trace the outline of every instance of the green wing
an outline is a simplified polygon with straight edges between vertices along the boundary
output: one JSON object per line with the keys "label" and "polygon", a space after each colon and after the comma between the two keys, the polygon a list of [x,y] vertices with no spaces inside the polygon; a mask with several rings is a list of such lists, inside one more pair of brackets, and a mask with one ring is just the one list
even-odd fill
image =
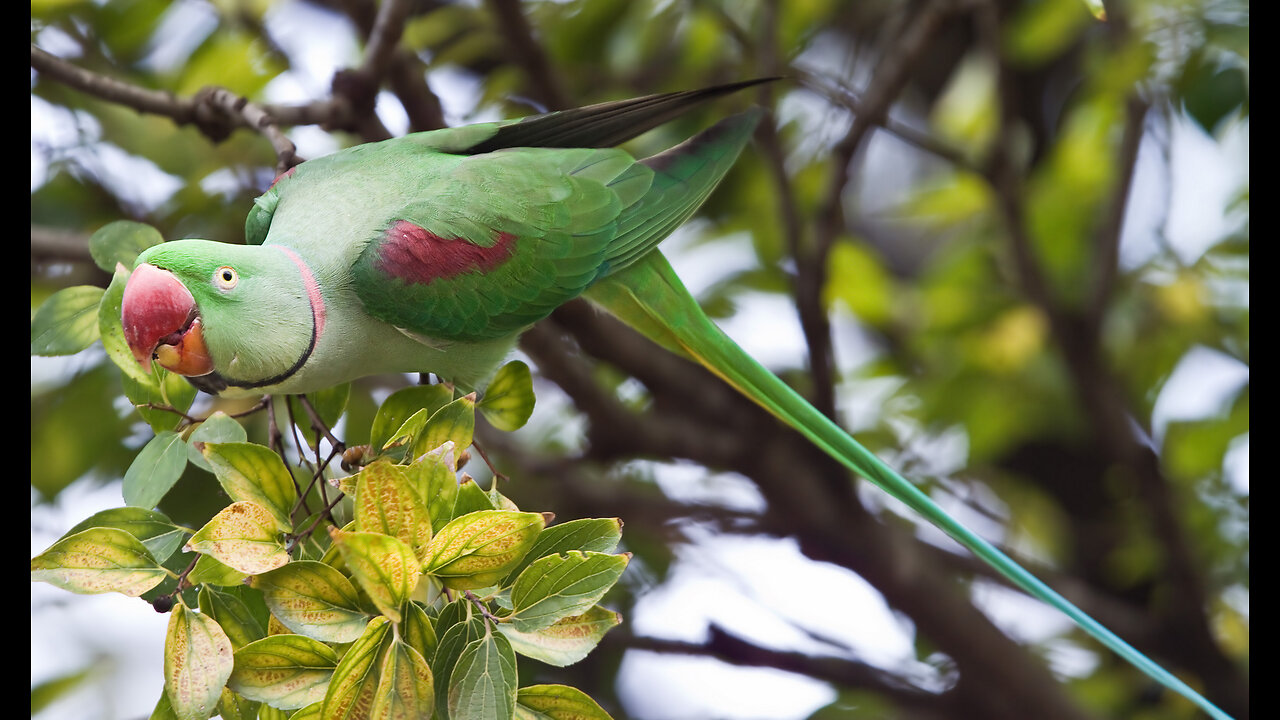
{"label": "green wing", "polygon": [[664,153],[636,162],[624,150],[523,148],[502,150],[463,158],[388,221],[380,236],[365,248],[353,269],[356,290],[368,314],[425,339],[473,341],[497,338],[519,332],[588,288],[595,281],[633,263],[684,222],[711,192],[734,161],[760,118],[759,109],[733,116]]}
{"label": "green wing", "polygon": [[414,200],[389,217],[381,234],[366,246],[353,267],[353,285],[368,314],[425,339],[473,341],[497,338],[518,332],[585,290],[608,265],[609,249],[620,236],[619,222],[627,208],[637,204],[652,185],[653,172],[619,149],[560,149],[522,148],[459,158],[454,167],[428,186]]}

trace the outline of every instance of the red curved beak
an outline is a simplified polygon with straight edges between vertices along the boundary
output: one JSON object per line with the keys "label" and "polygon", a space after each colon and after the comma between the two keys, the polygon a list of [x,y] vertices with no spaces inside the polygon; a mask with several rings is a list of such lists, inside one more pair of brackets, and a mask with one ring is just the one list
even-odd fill
{"label": "red curved beak", "polygon": [[134,270],[125,287],[122,302],[122,323],[126,341],[137,361],[147,367],[154,357],[162,367],[185,376],[200,376],[212,372],[214,367],[203,338],[201,322],[193,296],[181,282],[169,272],[149,264],[143,264]]}

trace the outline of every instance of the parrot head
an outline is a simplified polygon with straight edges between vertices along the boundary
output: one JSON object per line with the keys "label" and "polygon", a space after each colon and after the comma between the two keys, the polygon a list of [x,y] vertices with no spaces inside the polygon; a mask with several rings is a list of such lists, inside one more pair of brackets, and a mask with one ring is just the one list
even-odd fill
{"label": "parrot head", "polygon": [[229,385],[247,388],[276,384],[300,368],[313,349],[318,335],[316,303],[324,307],[308,270],[291,251],[275,246],[240,246],[201,240],[181,240],[161,244],[142,252],[124,289],[121,318],[126,341],[134,357],[147,367],[153,359],[164,368],[190,378],[196,386],[216,393]]}

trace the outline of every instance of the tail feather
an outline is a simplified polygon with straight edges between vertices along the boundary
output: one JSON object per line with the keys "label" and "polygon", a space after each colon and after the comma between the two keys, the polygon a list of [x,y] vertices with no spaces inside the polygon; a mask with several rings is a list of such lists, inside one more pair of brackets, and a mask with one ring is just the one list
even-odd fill
{"label": "tail feather", "polygon": [[911,507],[1025,591],[1061,611],[1096,639],[1152,678],[1200,706],[1216,720],[1229,720],[1229,716],[1144,654],[1135,649],[937,506],[925,493],[894,471],[742,350],[706,317],[659,251],[653,251],[615,275],[603,279],[587,291],[587,297],[667,349],[692,358],[800,433],[835,459]]}
{"label": "tail feather", "polygon": [[466,154],[480,154],[504,148],[519,147],[601,148],[615,146],[682,115],[694,106],[752,86],[781,79],[777,77],[765,77],[693,90],[651,95],[532,116],[501,124],[481,141],[455,152]]}

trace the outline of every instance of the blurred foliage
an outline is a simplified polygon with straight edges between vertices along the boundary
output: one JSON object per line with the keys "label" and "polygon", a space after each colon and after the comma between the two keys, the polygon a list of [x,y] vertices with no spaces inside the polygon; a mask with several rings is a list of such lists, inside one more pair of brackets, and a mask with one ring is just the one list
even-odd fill
{"label": "blurred foliage", "polygon": [[[1127,228],[1101,326],[1100,351],[1137,431],[1152,438],[1213,606],[1207,611],[1225,653],[1248,667],[1249,490],[1233,483],[1225,461],[1249,444],[1249,200],[1247,165],[1224,207],[1201,203],[1220,235],[1176,244],[1168,186],[1179,136],[1207,144],[1229,157],[1249,123],[1249,8],[1242,0],[1135,0],[1122,4],[1124,29],[1098,22],[1080,0],[1007,0],[1000,7],[999,52],[1014,76],[1001,79],[990,45],[966,23],[956,23],[917,60],[911,82],[889,114],[923,131],[953,153],[942,157],[898,137],[855,155],[853,179],[839,195],[846,222],[826,259],[821,299],[840,331],[867,341],[854,357],[838,357],[841,382],[852,388],[883,379],[897,388],[871,417],[845,418],[868,430],[859,437],[877,452],[915,447],[956,429],[964,436],[963,456],[923,482],[984,484],[1000,498],[1015,546],[1069,569],[1088,565],[1066,491],[1039,485],[1019,457],[1048,448],[1089,456],[1092,425],[1050,319],[1021,289],[998,193],[983,169],[999,146],[1024,173],[1025,227],[1049,297],[1071,317],[1084,313],[1097,283],[1098,240],[1124,174],[1118,163],[1128,100],[1136,91],[1150,106],[1130,210],[1141,221]],[[774,102],[786,184],[781,188],[764,153],[748,151],[701,213],[689,245],[729,240],[756,261],[714,282],[704,298],[715,317],[727,317],[750,295],[791,296],[794,267],[783,208],[791,201],[807,242],[830,190],[832,149],[852,117],[829,87],[864,88],[909,12],[887,1],[567,0],[524,3],[523,9],[566,95],[578,104],[694,87],[778,71],[791,77],[755,99]],[[35,229],[65,230],[83,237],[123,217],[153,224],[165,238],[198,237],[240,242],[246,210],[273,178],[275,158],[265,139],[243,130],[216,144],[196,130],[86,95],[32,72],[32,312],[59,288],[109,283],[88,259],[43,254]],[[211,82],[264,102],[299,102],[296,87],[328,88],[306,62],[327,40],[297,38],[310,11],[341,15],[344,3],[32,0],[31,41],[83,68],[138,85],[186,95]],[[31,392],[31,485],[38,503],[53,501],[70,483],[119,480],[152,432],[125,399],[120,375],[96,346],[56,366],[34,358]],[[432,88],[461,90],[445,107],[459,120],[528,114],[539,109],[487,3],[413,2],[400,47],[421,61]],[[1074,481],[1111,499],[1107,533],[1102,572],[1110,589],[1133,587],[1159,572],[1161,554],[1130,491],[1081,465]],[[1159,437],[1153,416],[1166,384],[1191,353],[1208,349],[1241,368],[1244,376],[1211,411],[1171,419]],[[621,584],[638,593],[662,581],[674,561],[672,529],[625,518],[633,566]],[[548,400],[518,437],[529,452],[554,458],[582,449],[571,405]],[[404,379],[379,377],[351,384],[341,427],[350,446],[367,438],[376,406]],[[189,466],[161,508],[177,522],[201,525],[217,505],[202,471]],[[706,107],[630,143],[637,155],[670,146],[752,98],[744,96]],[[589,497],[662,498],[649,472],[629,464],[594,476]],[[1118,714],[1140,681],[1097,672],[1075,683],[1089,708]],[[575,681],[608,708],[620,706],[612,681],[621,651],[602,648],[592,678]],[[849,690],[814,718],[876,716],[877,703]],[[545,499],[566,490],[527,482],[509,492],[524,507],[563,507]],[[639,408],[644,394],[610,368],[598,367],[593,378]],[[192,412],[246,408],[201,396]],[[243,420],[252,439],[264,438],[265,420]],[[328,136],[334,147],[359,141],[336,131]],[[357,22],[339,23],[358,44]]]}

